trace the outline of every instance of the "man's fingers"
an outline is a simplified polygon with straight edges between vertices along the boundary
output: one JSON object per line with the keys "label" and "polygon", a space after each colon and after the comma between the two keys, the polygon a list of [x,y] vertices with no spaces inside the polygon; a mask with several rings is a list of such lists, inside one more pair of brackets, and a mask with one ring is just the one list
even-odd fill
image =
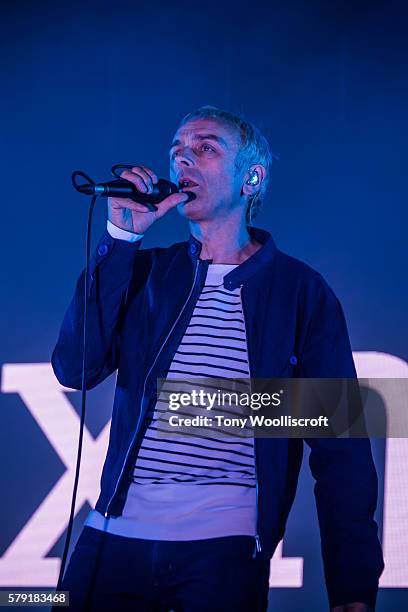
{"label": "man's fingers", "polygon": [[137,166],[132,169],[133,172],[133,170],[137,172],[139,168],[140,169],[143,170],[145,173],[149,175],[151,179],[153,184],[155,184],[158,182],[158,178],[154,171],[149,168],[146,166]]}
{"label": "man's fingers", "polygon": [[125,170],[125,171],[121,173],[121,177],[127,180],[135,185],[138,190],[142,193],[147,193],[149,189],[148,181],[149,183],[150,178],[147,178],[147,174],[144,178],[141,173],[137,174],[129,170]]}
{"label": "man's fingers", "polygon": [[147,193],[152,191],[153,187],[153,183],[152,179],[150,175],[144,171],[142,167],[136,167],[131,170],[126,170],[121,173],[121,177],[131,182],[143,193]]}

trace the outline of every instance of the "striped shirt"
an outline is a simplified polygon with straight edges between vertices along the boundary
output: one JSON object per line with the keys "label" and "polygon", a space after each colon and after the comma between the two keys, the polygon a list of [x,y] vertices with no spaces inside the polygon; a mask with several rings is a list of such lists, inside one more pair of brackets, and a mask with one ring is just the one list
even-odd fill
{"label": "striped shirt", "polygon": [[[255,475],[253,438],[243,437],[198,435],[189,430],[188,435],[166,437],[163,431],[164,413],[168,414],[168,400],[164,391],[186,391],[186,383],[181,387],[180,379],[231,378],[249,378],[249,372],[245,325],[239,288],[229,291],[223,287],[223,277],[237,266],[226,264],[210,264],[205,283],[188,326],[171,363],[162,392],[155,405],[146,415],[148,424],[141,443],[122,516],[106,519],[92,510],[86,524],[128,537],[163,540],[190,540],[233,535],[255,535]],[[209,390],[215,391],[213,381],[209,381]],[[180,408],[176,413],[182,417],[184,411]]]}

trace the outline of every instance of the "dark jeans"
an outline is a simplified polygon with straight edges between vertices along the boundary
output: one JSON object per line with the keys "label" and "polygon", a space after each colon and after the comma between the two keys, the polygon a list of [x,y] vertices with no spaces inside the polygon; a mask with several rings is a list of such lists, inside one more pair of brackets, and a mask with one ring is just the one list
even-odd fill
{"label": "dark jeans", "polygon": [[259,556],[253,558],[254,538],[249,536],[234,536],[192,541],[157,541],[129,538],[110,534],[85,526],[79,538],[65,573],[62,588],[70,592],[70,610],[114,611],[131,610],[138,612],[228,612],[266,612],[268,605],[269,560]]}

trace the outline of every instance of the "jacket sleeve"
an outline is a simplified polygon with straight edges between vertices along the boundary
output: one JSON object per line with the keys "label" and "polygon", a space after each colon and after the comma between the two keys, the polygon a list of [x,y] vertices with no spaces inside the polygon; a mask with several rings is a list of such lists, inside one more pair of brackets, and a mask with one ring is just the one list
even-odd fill
{"label": "jacket sleeve", "polygon": [[[382,552],[377,533],[378,527],[373,517],[377,505],[378,482],[369,438],[310,438],[304,440],[311,448],[309,463],[315,482],[314,490],[321,538],[321,546],[329,603],[331,607],[353,602],[363,602],[374,610],[378,589],[378,581],[384,567]],[[347,328],[341,304],[330,288],[323,282],[318,300],[311,317],[302,355],[300,359],[299,377],[332,378],[356,378],[356,373]]]}
{"label": "jacket sleeve", "polygon": [[[141,257],[140,266],[136,265],[137,256],[148,251],[140,251],[141,240],[133,243],[115,239],[106,230],[97,246],[94,254],[90,261],[89,274],[89,289],[87,323],[86,376],[86,389],[92,389],[118,368],[120,330],[124,314],[127,295],[130,284],[142,284],[143,278],[149,272],[146,268],[146,257]],[[59,382],[68,388],[81,389],[82,383],[83,330],[84,320],[84,291],[85,271],[82,271],[77,283],[74,295],[63,320],[57,343],[53,351],[51,361],[54,372]]]}

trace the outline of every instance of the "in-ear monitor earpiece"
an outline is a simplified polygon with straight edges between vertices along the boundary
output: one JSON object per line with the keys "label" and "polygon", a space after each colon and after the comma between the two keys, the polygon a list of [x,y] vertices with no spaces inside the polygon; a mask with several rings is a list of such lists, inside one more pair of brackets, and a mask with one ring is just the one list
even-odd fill
{"label": "in-ear monitor earpiece", "polygon": [[247,179],[247,184],[253,186],[258,184],[259,182],[259,176],[257,171],[253,170],[249,172],[251,173],[250,174],[248,181]]}

